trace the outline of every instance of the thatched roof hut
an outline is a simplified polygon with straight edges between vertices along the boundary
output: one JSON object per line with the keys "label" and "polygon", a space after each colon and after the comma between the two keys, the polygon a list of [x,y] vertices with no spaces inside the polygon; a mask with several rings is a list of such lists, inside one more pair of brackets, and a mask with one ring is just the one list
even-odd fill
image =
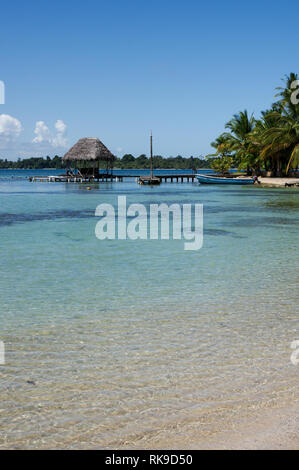
{"label": "thatched roof hut", "polygon": [[64,155],[63,160],[68,166],[79,169],[86,174],[91,174],[96,175],[97,172],[100,166],[100,162],[104,162],[106,167],[107,171],[113,168],[113,164],[115,157],[101,141],[97,138],[82,138]]}
{"label": "thatched roof hut", "polygon": [[66,161],[91,161],[100,160],[105,161],[110,160],[110,161],[115,159],[115,157],[101,141],[97,138],[82,138],[64,155],[63,160]]}

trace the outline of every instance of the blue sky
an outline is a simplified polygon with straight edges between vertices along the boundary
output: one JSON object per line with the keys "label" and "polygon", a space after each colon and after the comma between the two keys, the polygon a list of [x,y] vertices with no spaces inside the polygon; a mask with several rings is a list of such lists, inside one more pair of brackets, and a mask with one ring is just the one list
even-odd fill
{"label": "blue sky", "polygon": [[210,142],[220,133],[233,114],[246,108],[258,116],[260,110],[269,106],[282,77],[292,71],[297,73],[299,35],[298,20],[299,2],[291,0],[282,2],[263,0],[247,2],[234,1],[158,0],[143,1],[127,0],[68,0],[19,0],[1,3],[0,79],[5,83],[5,104],[0,104],[0,158],[11,158],[62,154],[82,136],[98,136],[116,155],[148,153],[150,129],[154,135],[154,153],[166,156],[177,155],[192,156],[205,155],[211,151]]}

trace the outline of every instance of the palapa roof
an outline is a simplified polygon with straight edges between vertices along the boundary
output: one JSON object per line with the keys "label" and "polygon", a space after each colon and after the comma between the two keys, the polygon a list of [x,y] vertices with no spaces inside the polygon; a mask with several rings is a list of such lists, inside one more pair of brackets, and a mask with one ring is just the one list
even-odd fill
{"label": "palapa roof", "polygon": [[82,138],[64,155],[63,160],[68,161],[88,161],[109,160],[113,160],[116,158],[98,138]]}

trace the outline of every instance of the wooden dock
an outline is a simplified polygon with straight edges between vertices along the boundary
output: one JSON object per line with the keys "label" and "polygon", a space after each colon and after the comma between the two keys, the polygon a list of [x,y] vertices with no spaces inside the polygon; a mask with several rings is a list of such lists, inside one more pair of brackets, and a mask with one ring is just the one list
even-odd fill
{"label": "wooden dock", "polygon": [[86,177],[78,175],[70,175],[38,176],[30,177],[28,181],[35,182],[40,182],[55,183],[59,182],[70,183],[89,183],[102,182],[123,181],[123,175],[119,176],[118,175],[104,174],[99,174],[97,177],[89,176]]}
{"label": "wooden dock", "polygon": [[194,174],[179,174],[175,175],[171,174],[173,175],[158,175],[162,182],[164,179],[164,182],[182,182],[180,183],[187,182],[191,182],[193,183],[196,178],[196,175]]}
{"label": "wooden dock", "polygon": [[85,177],[78,175],[67,175],[37,176],[29,177],[29,181],[34,182],[59,183],[57,182],[70,183],[80,183],[82,184],[87,183],[110,182],[122,182],[124,178],[135,178],[141,184],[158,184],[162,182],[185,182],[189,182],[193,183],[195,179],[195,174],[181,174],[155,175],[154,178],[158,182],[151,183],[149,181],[151,177],[146,175],[130,175],[100,174],[96,177],[91,176],[89,177]]}

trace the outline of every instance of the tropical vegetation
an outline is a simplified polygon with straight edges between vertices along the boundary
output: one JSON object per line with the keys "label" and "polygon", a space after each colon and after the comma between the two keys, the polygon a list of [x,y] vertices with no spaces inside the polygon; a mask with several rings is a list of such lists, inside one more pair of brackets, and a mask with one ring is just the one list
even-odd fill
{"label": "tropical vegetation", "polygon": [[258,119],[248,114],[247,110],[237,113],[225,126],[226,131],[216,138],[212,145],[216,151],[213,155],[209,155],[208,158],[214,157],[211,167],[224,174],[230,166],[237,167],[242,170],[246,170],[248,174],[257,174],[266,173],[270,176],[282,176],[291,174],[297,169],[299,161],[299,83],[297,74],[292,73],[283,79],[284,86],[277,88],[278,93],[275,97],[279,99],[273,103],[270,109],[263,111]]}
{"label": "tropical vegetation", "polygon": [[[202,157],[191,157],[187,158],[180,156],[175,157],[165,158],[161,156],[153,156],[153,164],[154,168],[162,169],[190,169],[195,170],[198,168],[210,168],[210,163],[215,159],[211,158],[206,160]],[[65,165],[61,157],[55,156],[52,160],[50,157],[42,158],[32,158],[18,159],[18,161],[10,161],[6,159],[0,159],[0,169],[48,169],[52,168],[59,169],[65,168]],[[127,169],[143,169],[150,168],[150,159],[145,155],[141,155],[135,158],[132,154],[127,154],[120,158],[115,159],[114,168]]]}
{"label": "tropical vegetation", "polygon": [[16,161],[10,161],[6,159],[0,159],[0,169],[57,169],[65,168],[61,157],[57,156],[51,159],[48,155],[46,158],[38,157],[37,158],[33,157],[29,158],[21,159],[20,158]]}

